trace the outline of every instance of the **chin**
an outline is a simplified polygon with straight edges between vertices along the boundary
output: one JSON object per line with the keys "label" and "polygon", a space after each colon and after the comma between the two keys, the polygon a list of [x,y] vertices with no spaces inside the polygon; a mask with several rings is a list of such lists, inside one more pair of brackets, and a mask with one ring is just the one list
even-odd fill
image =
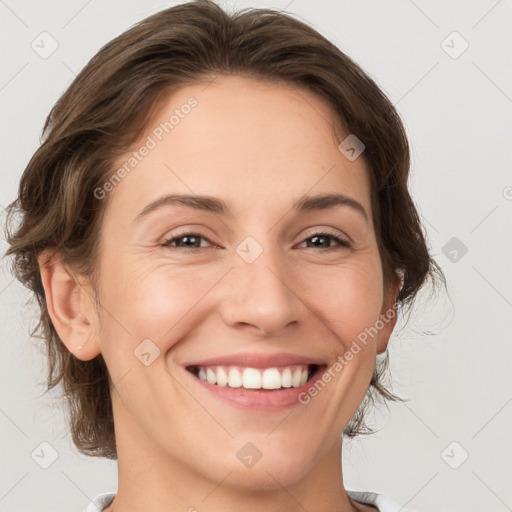
{"label": "chin", "polygon": [[226,486],[247,492],[256,491],[272,491],[293,485],[308,475],[311,470],[311,461],[306,461],[302,459],[293,459],[284,455],[281,457],[269,457],[265,465],[262,458],[253,468],[230,467],[231,469],[226,468],[227,472],[232,471],[224,483]]}
{"label": "chin", "polygon": [[232,455],[228,457],[226,450],[214,457],[215,462],[210,465],[215,474],[211,475],[204,475],[218,482],[228,475],[223,485],[246,492],[255,491],[270,491],[293,485],[309,475],[321,458],[319,454],[308,452],[302,443],[296,444],[294,449],[276,446],[277,442],[271,443],[265,442],[264,438],[267,434],[261,434],[261,442],[254,438],[254,443],[248,442],[236,442],[236,449],[230,451]]}

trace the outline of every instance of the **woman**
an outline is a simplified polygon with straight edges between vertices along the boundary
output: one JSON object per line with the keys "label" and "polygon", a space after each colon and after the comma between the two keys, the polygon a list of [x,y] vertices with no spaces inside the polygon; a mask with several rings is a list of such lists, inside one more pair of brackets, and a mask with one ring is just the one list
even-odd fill
{"label": "woman", "polygon": [[345,491],[341,463],[342,440],[368,431],[363,417],[373,398],[399,399],[381,384],[387,345],[396,322],[397,307],[409,307],[427,278],[444,278],[429,254],[415,207],[408,191],[409,151],[404,129],[395,109],[374,82],[350,59],[310,27],[286,15],[266,9],[229,15],[213,2],[202,0],[170,8],[151,16],[110,42],[89,62],[54,107],[45,124],[45,140],[27,166],[21,180],[18,200],[10,205],[9,214],[21,213],[22,222],[8,239],[17,277],[36,294],[41,308],[40,329],[49,346],[49,389],[62,382],[69,404],[73,441],[82,453],[118,460],[119,489],[96,497],[86,511],[273,510],[344,511],[397,510],[401,507],[383,495]]}

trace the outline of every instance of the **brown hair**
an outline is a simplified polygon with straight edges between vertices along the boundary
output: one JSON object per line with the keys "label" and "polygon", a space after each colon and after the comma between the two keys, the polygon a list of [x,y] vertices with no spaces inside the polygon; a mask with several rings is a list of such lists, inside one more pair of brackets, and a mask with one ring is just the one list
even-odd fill
{"label": "brown hair", "polygon": [[[352,60],[312,28],[289,15],[267,9],[254,9],[228,14],[210,0],[197,0],[161,11],[140,22],[107,44],[92,58],[53,107],[45,122],[42,143],[30,160],[20,180],[18,198],[8,206],[8,227],[16,213],[20,221],[16,229],[7,227],[8,255],[14,255],[12,272],[36,296],[41,312],[39,322],[31,334],[45,341],[49,363],[47,391],[61,382],[68,407],[73,442],[82,454],[117,459],[110,391],[110,377],[102,354],[87,362],[75,358],[60,340],[48,314],[37,258],[45,249],[55,249],[70,269],[90,278],[96,291],[95,271],[98,254],[98,236],[106,203],[92,193],[113,174],[114,163],[137,139],[162,98],[185,85],[211,80],[218,75],[235,74],[266,81],[279,81],[305,88],[328,102],[337,118],[348,132],[356,135],[365,145],[364,158],[370,173],[372,212],[383,269],[385,291],[399,275],[402,284],[397,300],[397,306],[409,308],[427,277],[444,279],[443,273],[429,254],[419,217],[407,187],[410,163],[409,148],[404,128],[394,107],[371,78]],[[369,403],[378,398],[402,400],[384,387],[382,380],[388,361],[387,357],[376,366],[365,400],[343,433],[347,436],[373,432],[365,424],[365,412]]]}

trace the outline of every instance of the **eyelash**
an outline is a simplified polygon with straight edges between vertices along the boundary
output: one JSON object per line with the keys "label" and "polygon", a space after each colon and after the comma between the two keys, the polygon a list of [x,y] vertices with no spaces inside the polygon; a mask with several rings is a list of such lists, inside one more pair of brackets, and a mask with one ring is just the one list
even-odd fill
{"label": "eyelash", "polygon": [[[319,248],[323,251],[328,251],[343,248],[349,248],[351,247],[350,243],[343,239],[331,233],[327,232],[320,231],[318,232],[314,232],[310,234],[304,239],[302,243],[315,237],[324,237],[329,238],[335,241],[340,246],[336,246],[324,248]],[[176,249],[191,250],[195,250],[203,248],[201,247],[181,247],[171,246],[171,243],[182,238],[192,236],[198,238],[203,239],[211,243],[209,239],[198,233],[190,232],[184,232],[173,237],[165,240],[159,245],[167,248],[172,247]]]}

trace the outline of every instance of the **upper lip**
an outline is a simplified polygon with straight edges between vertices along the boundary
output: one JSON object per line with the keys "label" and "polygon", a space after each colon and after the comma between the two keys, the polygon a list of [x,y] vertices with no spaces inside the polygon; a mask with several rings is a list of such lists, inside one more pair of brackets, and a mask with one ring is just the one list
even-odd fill
{"label": "upper lip", "polygon": [[327,364],[323,361],[312,357],[288,353],[263,354],[259,353],[240,353],[236,354],[229,354],[206,359],[190,361],[184,364],[185,367],[194,366],[236,366],[256,368],[267,368],[279,366],[288,366],[301,364],[306,365],[316,365],[321,366]]}

